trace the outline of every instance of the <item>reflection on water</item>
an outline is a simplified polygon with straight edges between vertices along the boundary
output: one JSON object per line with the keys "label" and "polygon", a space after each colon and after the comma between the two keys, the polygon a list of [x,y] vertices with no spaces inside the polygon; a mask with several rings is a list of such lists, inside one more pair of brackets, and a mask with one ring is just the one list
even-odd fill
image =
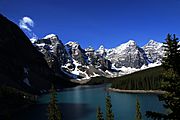
{"label": "reflection on water", "polygon": [[[92,110],[88,104],[72,103],[62,103],[58,104],[60,108],[61,111],[63,111],[63,116],[64,120],[72,120],[73,117],[73,120],[79,120],[83,119],[85,120],[89,113],[95,112],[93,110],[93,108]],[[48,120],[47,109],[48,105],[46,104],[37,104],[39,105],[35,105],[30,108],[31,109],[26,109],[26,110],[22,112],[24,113],[18,115],[17,120]]]}
{"label": "reflection on water", "polygon": [[[96,110],[97,106],[101,106],[104,114],[105,112],[105,98],[107,93],[105,89],[107,87],[104,85],[97,85],[93,86],[78,86],[73,88],[69,88],[59,92],[57,97],[59,106],[62,112],[64,120],[96,120]],[[133,120],[135,117],[135,111],[136,97],[138,96],[140,101],[141,109],[143,116],[143,120],[147,120],[147,119],[144,115],[146,110],[160,111],[164,112],[162,111],[164,110],[156,95],[148,94],[128,94],[124,93],[108,92],[111,96],[112,103],[113,107],[112,108],[115,115],[115,120],[121,119],[128,120]],[[21,115],[21,119],[19,116],[19,120],[47,120],[47,105],[50,99],[50,95],[47,94],[47,95],[40,96],[38,105],[34,105],[29,109],[25,111],[23,115]]]}

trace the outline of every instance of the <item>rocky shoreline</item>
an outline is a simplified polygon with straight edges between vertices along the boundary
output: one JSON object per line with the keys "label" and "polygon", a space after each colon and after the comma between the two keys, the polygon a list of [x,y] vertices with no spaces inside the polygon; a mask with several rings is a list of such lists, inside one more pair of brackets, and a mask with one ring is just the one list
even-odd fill
{"label": "rocky shoreline", "polygon": [[108,88],[109,91],[117,92],[124,93],[139,94],[164,94],[165,92],[166,91],[156,90],[124,90],[112,88]]}

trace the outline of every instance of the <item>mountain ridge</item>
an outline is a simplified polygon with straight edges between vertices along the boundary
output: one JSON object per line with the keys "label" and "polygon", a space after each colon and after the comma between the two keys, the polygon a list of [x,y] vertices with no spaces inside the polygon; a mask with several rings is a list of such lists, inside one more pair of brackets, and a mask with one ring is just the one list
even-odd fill
{"label": "mountain ridge", "polygon": [[[59,58],[57,58],[61,64],[54,66],[59,66],[59,71],[63,72],[68,75],[70,76],[70,78],[79,80],[86,79],[91,79],[91,77],[99,76],[112,77],[120,76],[126,74],[144,69],[151,67],[157,66],[161,64],[161,60],[163,56],[163,51],[161,43],[151,40],[146,44],[142,47],[139,47],[135,41],[134,40],[130,40],[126,43],[124,43],[116,47],[111,49],[106,49],[102,44],[96,51],[93,47],[89,47],[85,49],[82,48],[81,45],[76,42],[70,41],[68,43],[64,44],[62,42],[58,37],[58,36],[54,34],[50,34],[41,39],[40,40],[45,40],[40,44],[38,42],[39,40],[35,40],[37,41],[33,44],[38,47],[39,51],[43,53],[42,51],[45,49],[47,53],[54,54],[55,52],[45,48],[49,48],[54,47],[53,43],[48,45],[47,41],[53,39],[53,37],[57,41],[59,41],[59,48],[55,47],[60,51],[64,51],[62,52],[56,53],[56,57],[59,53],[59,56],[63,56],[63,57],[65,61],[63,61]],[[39,45],[42,45],[41,49]],[[44,52],[45,56],[48,56],[45,54]]]}
{"label": "mountain ridge", "polygon": [[[64,74],[60,73],[58,75],[49,67],[48,60],[55,60],[53,59],[43,59],[47,57],[42,53],[45,51],[39,51],[33,42],[33,45],[30,40],[20,28],[16,24],[9,20],[7,18],[0,14],[0,28],[4,28],[0,30],[0,51],[1,55],[0,60],[0,88],[4,86],[6,87],[10,87],[23,91],[35,94],[39,94],[49,90],[50,88],[52,83],[56,83],[56,87],[61,88],[71,86],[75,85],[73,84],[75,83],[71,83]],[[54,48],[55,42],[54,41],[53,46],[48,46],[46,45],[45,49],[50,49],[47,47],[51,47],[58,53],[58,48]],[[34,40],[34,41],[41,42],[41,41]],[[41,47],[43,43],[45,45],[42,40]],[[50,42],[45,40],[47,43]],[[59,55],[62,53],[57,54]],[[53,54],[50,55],[54,56]],[[57,66],[52,66],[55,67]]]}

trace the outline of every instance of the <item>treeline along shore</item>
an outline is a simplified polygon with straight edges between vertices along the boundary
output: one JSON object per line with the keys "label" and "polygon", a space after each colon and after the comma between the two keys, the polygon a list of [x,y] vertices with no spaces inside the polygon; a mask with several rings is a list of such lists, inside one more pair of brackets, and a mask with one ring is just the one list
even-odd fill
{"label": "treeline along shore", "polygon": [[[117,91],[124,91],[128,92],[128,91],[132,93],[133,90],[137,92],[143,93],[147,92],[147,90],[159,90],[160,86],[161,86],[162,76],[163,69],[162,66],[158,66],[153,68],[147,69],[141,71],[135,72],[131,74],[126,75],[119,77],[115,78],[114,77],[112,82],[111,89],[112,87],[114,91],[115,90],[120,89]],[[150,92],[152,91],[148,91]]]}

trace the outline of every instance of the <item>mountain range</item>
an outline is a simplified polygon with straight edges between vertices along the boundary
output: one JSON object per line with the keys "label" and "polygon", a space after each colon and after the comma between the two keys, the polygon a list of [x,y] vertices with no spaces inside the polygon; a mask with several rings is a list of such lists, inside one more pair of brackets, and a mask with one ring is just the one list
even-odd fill
{"label": "mountain range", "polygon": [[[7,86],[31,93],[41,93],[48,90],[51,86],[52,83],[56,83],[56,85],[60,88],[67,86],[69,86],[72,84],[67,80],[69,80],[68,76],[64,74],[60,74],[56,75],[54,71],[50,68],[48,63],[48,59],[45,60],[44,57],[46,57],[42,50],[40,53],[35,46],[31,43],[29,39],[21,29],[15,24],[2,15],[0,13],[0,56],[1,54],[0,61],[0,88],[4,86]],[[59,54],[60,57],[63,54]],[[59,65],[60,66],[55,66],[57,67],[61,66]],[[49,59],[52,60],[54,59]]]}
{"label": "mountain range", "polygon": [[115,48],[107,49],[102,45],[96,50],[91,47],[85,48],[87,49],[82,49],[81,45],[76,42],[71,41],[65,44],[64,45],[57,35],[53,34],[49,34],[43,38],[34,41],[33,44],[40,52],[44,54],[46,60],[49,66],[49,67],[53,69],[55,73],[60,74],[58,73],[63,73],[67,75],[72,79],[78,80],[87,79],[98,76],[111,77],[115,77],[131,73],[137,71],[156,66],[161,65],[161,62],[164,55],[163,44],[155,41],[151,40],[146,44],[142,47],[138,46],[134,40],[130,40],[126,43],[120,45]]}
{"label": "mountain range", "polygon": [[0,61],[0,80],[1,78],[0,86],[11,86],[15,88],[31,92],[42,92],[50,88],[50,86],[54,81],[57,86],[63,87],[67,86],[74,85],[70,80],[74,81],[89,80],[93,77],[101,76],[110,78],[120,76],[151,67],[161,65],[161,61],[164,54],[163,45],[162,43],[159,43],[151,39],[147,44],[142,47],[138,46],[134,40],[130,40],[126,43],[120,45],[115,48],[107,49],[101,46],[96,50],[91,47],[84,49],[76,42],[71,41],[65,44],[64,45],[58,36],[54,34],[50,34],[41,39],[30,41],[28,38],[18,26],[0,14],[0,27],[5,29],[0,29],[0,50],[1,54]]}

